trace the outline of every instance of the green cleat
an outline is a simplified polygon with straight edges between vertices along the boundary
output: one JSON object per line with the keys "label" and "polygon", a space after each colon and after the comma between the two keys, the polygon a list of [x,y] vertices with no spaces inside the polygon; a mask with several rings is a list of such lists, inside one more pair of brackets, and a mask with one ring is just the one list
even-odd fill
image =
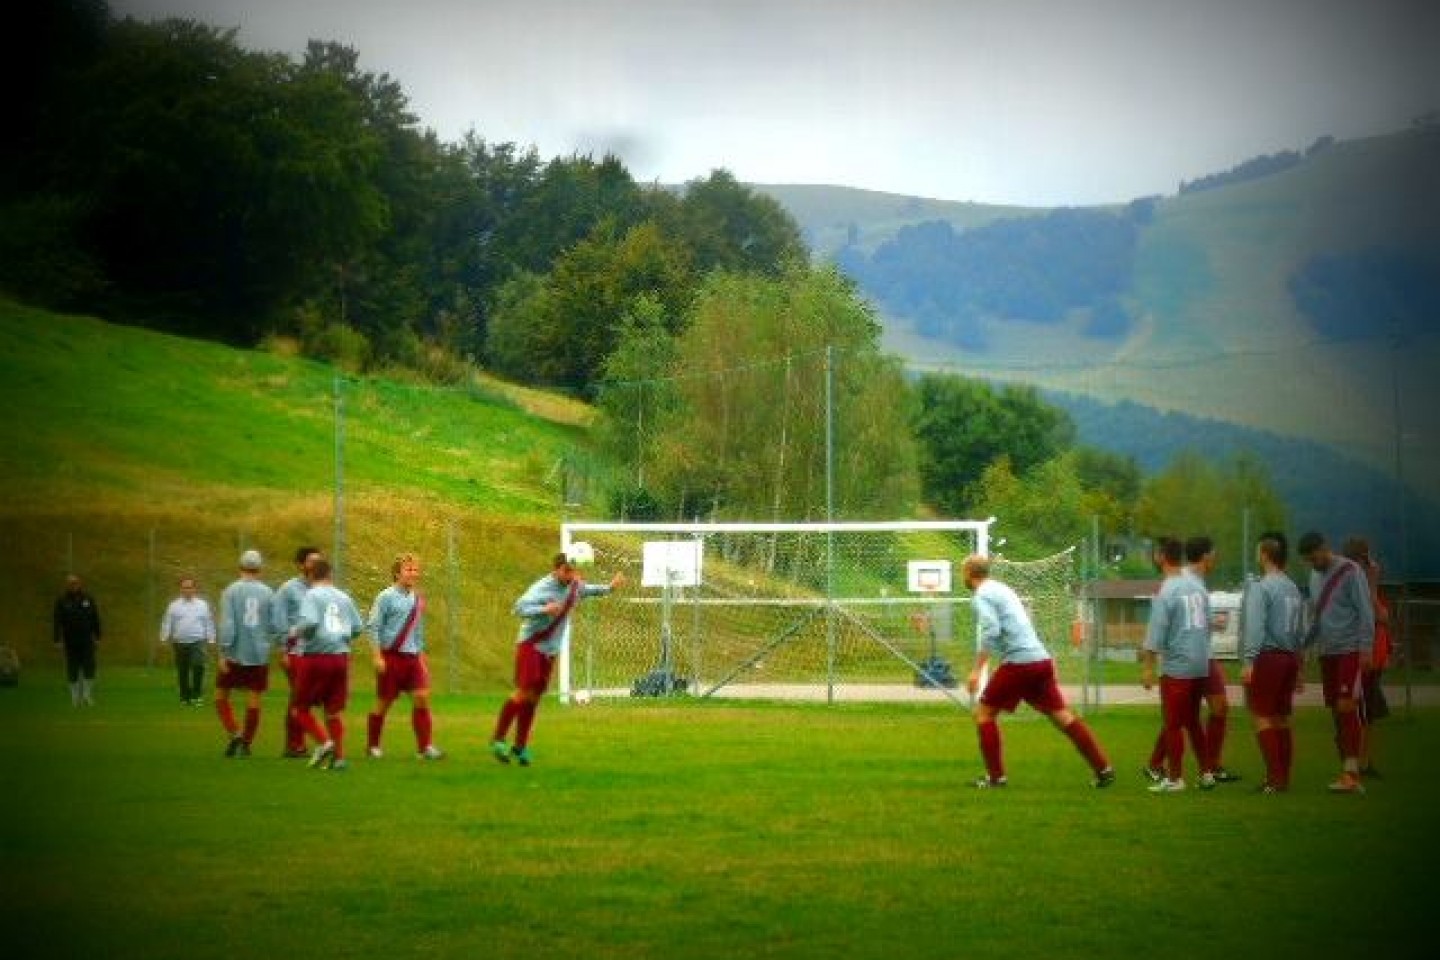
{"label": "green cleat", "polygon": [[511,755],[520,766],[529,766],[532,762],[532,755],[528,747],[516,747],[512,749]]}
{"label": "green cleat", "polygon": [[510,763],[510,752],[508,744],[502,740],[495,740],[490,745],[490,752],[498,762],[506,764]]}

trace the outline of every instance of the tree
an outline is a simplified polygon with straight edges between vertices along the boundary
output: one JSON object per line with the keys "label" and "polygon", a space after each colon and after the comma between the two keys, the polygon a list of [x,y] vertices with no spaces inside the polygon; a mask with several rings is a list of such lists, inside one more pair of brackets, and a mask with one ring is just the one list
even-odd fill
{"label": "tree", "polygon": [[1076,452],[1072,451],[1046,461],[1024,476],[1016,474],[1008,456],[1002,455],[984,469],[974,488],[975,515],[996,518],[995,534],[1007,540],[1000,552],[1017,559],[1038,559],[1082,543],[1089,530],[1090,504],[1078,473]]}
{"label": "tree", "polygon": [[675,514],[814,521],[826,517],[826,397],[833,399],[835,516],[845,518],[908,515],[914,508],[917,491],[915,451],[907,426],[902,372],[898,362],[878,351],[879,327],[870,309],[836,271],[795,265],[778,278],[716,273],[703,282],[678,343],[674,382],[679,404],[663,421],[655,467],[647,472],[648,482]]}
{"label": "tree", "polygon": [[920,474],[925,500],[951,515],[966,515],[974,499],[973,487],[988,466],[1004,455],[1017,475],[1022,475],[1071,446],[1074,438],[1074,425],[1063,411],[1046,403],[1032,386],[1018,385],[994,387],[985,382],[944,374],[925,374],[916,383],[914,433],[920,445]]}

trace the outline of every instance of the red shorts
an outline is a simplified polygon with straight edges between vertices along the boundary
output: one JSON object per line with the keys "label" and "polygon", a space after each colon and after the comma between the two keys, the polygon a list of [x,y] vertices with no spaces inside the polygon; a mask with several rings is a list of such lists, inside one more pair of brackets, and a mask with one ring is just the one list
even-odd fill
{"label": "red shorts", "polygon": [[980,698],[981,703],[996,710],[1013,712],[1022,700],[1038,711],[1049,714],[1066,708],[1066,702],[1056,680],[1053,659],[1021,664],[1002,663],[990,678]]}
{"label": "red shorts", "polygon": [[1169,730],[1186,728],[1199,722],[1200,709],[1209,681],[1208,677],[1188,678],[1176,678],[1161,675],[1160,684],[1161,705],[1165,728]]}
{"label": "red shorts", "polygon": [[1335,707],[1341,699],[1354,698],[1358,693],[1361,676],[1359,651],[1334,655],[1321,655],[1320,660],[1324,698],[1324,702],[1327,707]]}
{"label": "red shorts", "polygon": [[227,669],[217,674],[216,689],[224,690],[243,689],[263,694],[268,688],[268,679],[269,669],[268,665],[243,665],[227,659]]}
{"label": "red shorts", "polygon": [[1300,664],[1299,657],[1294,653],[1276,650],[1267,650],[1259,653],[1253,661],[1250,682],[1246,689],[1247,707],[1253,715],[1261,717],[1289,717],[1293,712],[1293,702]]}
{"label": "red shorts", "polygon": [[349,654],[310,654],[297,657],[297,667],[295,705],[306,709],[320,704],[328,714],[337,714],[343,711],[348,702]]}
{"label": "red shorts", "polygon": [[1222,696],[1227,696],[1226,677],[1219,659],[1209,659],[1209,672],[1204,691],[1205,697]]}
{"label": "red shorts", "polygon": [[423,655],[396,653],[389,651],[382,651],[382,657],[385,667],[384,671],[376,676],[376,688],[378,698],[385,701],[393,701],[402,693],[429,692],[431,682],[427,663]]}
{"label": "red shorts", "polygon": [[517,688],[543,694],[548,689],[556,657],[539,651],[533,643],[524,642],[517,645],[515,660],[515,684]]}

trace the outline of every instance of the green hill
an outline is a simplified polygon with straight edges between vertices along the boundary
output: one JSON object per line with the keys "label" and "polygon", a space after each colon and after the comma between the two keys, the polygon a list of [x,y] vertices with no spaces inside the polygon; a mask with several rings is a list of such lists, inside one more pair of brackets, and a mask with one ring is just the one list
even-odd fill
{"label": "green hill", "polygon": [[[0,465],[0,570],[11,596],[0,608],[0,642],[18,646],[26,660],[49,656],[49,612],[68,569],[84,575],[106,618],[105,657],[132,662],[153,660],[155,626],[181,572],[194,572],[212,598],[232,579],[238,548],[257,545],[269,560],[267,579],[276,582],[291,575],[288,557],[299,543],[315,542],[341,560],[342,577],[363,607],[388,580],[389,561],[399,550],[418,550],[425,560],[441,678],[453,667],[461,684],[501,684],[509,673],[510,601],[544,566],[558,537],[557,463],[582,451],[584,408],[488,382],[450,390],[382,378],[339,377],[330,368],[299,358],[233,348],[0,303],[0,399],[9,420]],[[343,484],[336,482],[337,425],[343,450]]]}
{"label": "green hill", "polygon": [[[1440,402],[1432,371],[1440,360],[1440,324],[1435,318],[1396,349],[1383,332],[1361,340],[1322,337],[1294,304],[1287,281],[1311,257],[1384,249],[1440,258],[1440,130],[1419,127],[1402,133],[1331,145],[1287,170],[1230,185],[1156,200],[1153,218],[1139,230],[1130,288],[1123,301],[1136,322],[1119,340],[1086,336],[1082,311],[1057,324],[988,317],[983,350],[970,350],[918,334],[912,318],[883,314],[887,346],[917,366],[950,367],[973,375],[1020,380],[1109,403],[1123,400],[1323,443],[1356,460],[1392,465],[1398,439],[1406,482],[1422,492],[1440,490],[1440,432],[1429,414]],[[973,227],[1017,212],[847,191],[798,188],[773,193],[801,223],[820,257],[834,254],[850,237],[871,250],[906,226],[938,218]],[[1384,331],[1386,304],[1376,302],[1374,328]]]}

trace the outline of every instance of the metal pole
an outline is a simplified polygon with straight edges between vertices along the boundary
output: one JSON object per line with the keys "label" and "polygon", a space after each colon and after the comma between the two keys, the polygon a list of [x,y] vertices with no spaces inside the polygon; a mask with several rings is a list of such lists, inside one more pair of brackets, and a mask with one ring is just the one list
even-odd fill
{"label": "metal pole", "polygon": [[[1398,638],[1406,649],[1405,698],[1405,713],[1407,721],[1412,717],[1413,697],[1409,666],[1410,655],[1408,630],[1409,622],[1408,614],[1410,571],[1408,513],[1408,499],[1405,482],[1403,449],[1404,441],[1402,396],[1400,367],[1402,340],[1397,322],[1392,320],[1391,376],[1392,382],[1392,405],[1394,429],[1394,469],[1398,500],[1399,540],[1401,579],[1399,606],[1407,615],[1401,617],[1398,625],[1406,628],[1406,634]],[[1392,624],[1392,643],[1396,638],[1396,624]]]}
{"label": "metal pole", "polygon": [[451,518],[447,523],[447,640],[448,644],[447,669],[447,684],[449,693],[455,693],[457,689],[457,669],[459,656],[458,643],[458,618],[459,612],[458,589],[458,563],[456,540],[455,520]]}
{"label": "metal pole", "polygon": [[345,540],[344,517],[344,414],[342,388],[340,373],[336,368],[333,379],[334,403],[334,451],[335,473],[334,506],[334,540],[331,561],[333,577],[337,583],[343,582],[342,567]]}
{"label": "metal pole", "polygon": [[[833,345],[827,345],[825,356],[825,475],[826,517],[827,523],[834,523],[834,376]],[[827,703],[834,704],[835,694],[836,627],[835,620],[834,534],[832,529],[826,529],[826,583],[827,689]]]}
{"label": "metal pole", "polygon": [[156,650],[155,634],[153,628],[157,621],[154,612],[156,605],[155,576],[156,556],[156,530],[152,527],[148,532],[147,583],[147,597],[146,601],[147,617],[147,634],[151,639],[147,643],[147,668],[154,666]]}

